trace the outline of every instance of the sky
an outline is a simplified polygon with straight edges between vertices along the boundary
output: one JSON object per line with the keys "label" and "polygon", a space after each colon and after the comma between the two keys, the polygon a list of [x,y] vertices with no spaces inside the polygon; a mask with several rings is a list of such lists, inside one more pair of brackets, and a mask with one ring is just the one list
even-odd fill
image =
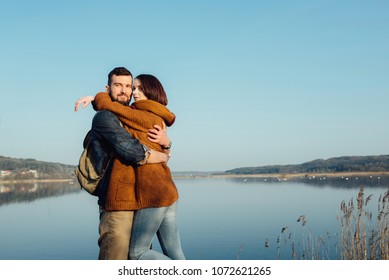
{"label": "sky", "polygon": [[167,131],[172,141],[172,157],[169,164],[173,171],[223,171],[239,167],[302,163],[307,161],[342,156],[380,155],[389,153],[389,1],[327,0],[282,0],[222,1],[216,0],[176,1],[101,1],[0,0],[0,155],[76,165],[82,150],[82,140],[91,126],[94,110],[90,107],[77,112],[73,110],[75,101],[80,97],[94,94],[105,89],[109,71],[118,66],[128,67],[135,76],[142,73],[154,74],[162,82],[169,99],[168,107],[177,117],[175,124]]}

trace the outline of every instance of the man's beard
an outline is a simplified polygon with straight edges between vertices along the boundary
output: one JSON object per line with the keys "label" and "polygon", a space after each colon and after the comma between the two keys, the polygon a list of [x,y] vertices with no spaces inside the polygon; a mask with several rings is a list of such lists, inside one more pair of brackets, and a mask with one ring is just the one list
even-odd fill
{"label": "man's beard", "polygon": [[115,100],[118,102],[124,105],[129,105],[130,101],[131,100],[125,101]]}
{"label": "man's beard", "polygon": [[130,101],[130,99],[128,99],[125,101],[119,100],[118,96],[115,100],[112,96],[110,92],[109,95],[110,95],[112,100],[121,104],[125,105],[129,105]]}

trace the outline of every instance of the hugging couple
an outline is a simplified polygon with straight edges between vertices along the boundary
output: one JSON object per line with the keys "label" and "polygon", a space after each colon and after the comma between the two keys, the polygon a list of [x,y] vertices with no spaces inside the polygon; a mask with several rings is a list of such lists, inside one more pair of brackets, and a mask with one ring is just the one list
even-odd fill
{"label": "hugging couple", "polygon": [[[147,74],[141,74],[134,79],[130,71],[123,67],[116,67],[108,75],[108,81],[105,92],[101,92],[94,96],[86,96],[77,100],[75,106],[76,112],[83,103],[83,109],[91,103],[97,112],[93,118],[91,132],[91,139],[93,155],[101,165],[106,160],[109,154],[114,154],[109,169],[99,185],[98,200],[100,211],[99,236],[98,244],[100,248],[99,259],[122,260],[126,259],[137,260],[185,260],[181,246],[176,217],[178,197],[178,192],[167,164],[170,154],[171,142],[167,134],[166,127],[170,127],[175,122],[175,115],[167,109],[168,100],[163,86],[155,76]],[[163,254],[152,249],[152,239],[157,235]],[[129,104],[133,96],[134,102]]]}

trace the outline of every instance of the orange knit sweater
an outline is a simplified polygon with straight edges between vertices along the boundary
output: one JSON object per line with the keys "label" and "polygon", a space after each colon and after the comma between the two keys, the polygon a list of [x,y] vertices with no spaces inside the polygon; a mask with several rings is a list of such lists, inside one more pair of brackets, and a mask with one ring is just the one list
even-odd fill
{"label": "orange knit sweater", "polygon": [[[178,193],[169,168],[165,163],[153,164],[147,164],[142,166],[136,167],[124,164],[119,158],[115,158],[110,177],[105,206],[105,210],[135,210],[144,208],[169,206],[175,202],[178,198]],[[150,100],[141,100],[133,103],[131,107],[123,105],[117,102],[113,102],[107,93],[103,92],[97,94],[94,100],[97,110],[107,110],[116,114],[128,132],[142,143],[148,147],[158,151],[163,151],[160,145],[152,142],[147,139],[147,131],[155,124],[161,125],[163,121],[170,127],[175,121],[175,115],[168,110],[165,106],[157,102]]]}

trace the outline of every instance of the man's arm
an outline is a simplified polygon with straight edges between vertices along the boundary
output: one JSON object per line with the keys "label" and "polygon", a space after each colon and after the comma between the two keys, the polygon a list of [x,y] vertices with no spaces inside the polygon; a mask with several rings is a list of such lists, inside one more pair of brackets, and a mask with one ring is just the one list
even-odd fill
{"label": "man's arm", "polygon": [[92,122],[92,130],[96,133],[109,145],[110,145],[117,155],[127,164],[138,164],[166,162],[168,159],[167,155],[153,150],[149,150],[136,139],[132,137],[132,135],[122,127],[116,115],[111,112],[102,110],[96,113]]}
{"label": "man's arm", "polygon": [[132,137],[121,125],[117,117],[112,113],[108,111],[100,111],[95,114],[92,123],[92,131],[98,135],[106,144],[110,146],[119,157],[123,159],[126,164],[135,164],[144,159],[145,155],[145,151],[143,147],[138,140]]}

